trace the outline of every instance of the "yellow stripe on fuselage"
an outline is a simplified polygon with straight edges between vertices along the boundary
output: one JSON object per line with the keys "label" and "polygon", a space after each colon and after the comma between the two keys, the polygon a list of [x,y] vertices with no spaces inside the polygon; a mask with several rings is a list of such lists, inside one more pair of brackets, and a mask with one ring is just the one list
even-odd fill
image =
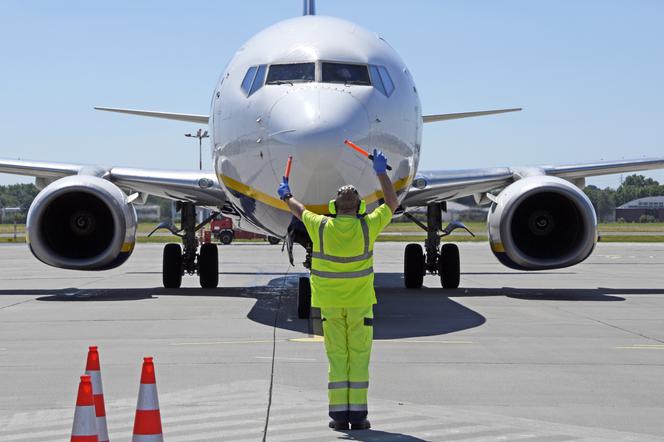
{"label": "yellow stripe on fuselage", "polygon": [[[223,182],[225,186],[246,196],[275,208],[288,212],[289,210],[286,204],[276,197],[267,194],[227,176],[223,175],[219,175],[219,179]],[[305,205],[309,211],[320,214],[324,214],[328,213],[328,205]],[[369,204],[373,203],[383,197],[382,191],[376,191],[362,198]],[[400,179],[393,183],[394,187],[398,191],[404,188],[410,181],[412,177],[410,176]]]}

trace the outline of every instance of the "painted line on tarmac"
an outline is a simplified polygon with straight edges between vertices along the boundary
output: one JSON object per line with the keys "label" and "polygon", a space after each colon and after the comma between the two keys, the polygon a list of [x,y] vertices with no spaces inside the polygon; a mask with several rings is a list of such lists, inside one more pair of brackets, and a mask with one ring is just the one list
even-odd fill
{"label": "painted line on tarmac", "polygon": [[[441,340],[428,340],[396,339],[374,339],[373,344],[386,343],[414,343],[433,344],[456,345],[462,345],[473,344],[473,341],[463,341]],[[306,343],[313,342],[324,342],[323,336],[316,335],[311,337],[301,338],[296,338],[288,339],[289,342],[302,342]]]}
{"label": "painted line on tarmac", "polygon": [[635,344],[637,345],[627,346],[619,346],[614,348],[619,349],[635,349],[640,350],[638,349],[655,350],[664,350],[664,344]]}
{"label": "painted line on tarmac", "polygon": [[304,338],[293,338],[287,340],[290,342],[324,342],[324,340],[323,336],[316,335]]}
{"label": "painted line on tarmac", "polygon": [[474,341],[462,341],[440,340],[420,340],[398,339],[388,339],[382,340],[374,340],[374,343],[416,343],[435,344],[458,345],[474,344]]}
{"label": "painted line on tarmac", "polygon": [[272,343],[272,340],[246,340],[242,341],[222,341],[200,342],[190,342],[172,343],[169,345],[178,346],[191,346],[214,345],[239,344],[253,344],[268,343]]}
{"label": "painted line on tarmac", "polygon": [[[318,361],[318,359],[312,358],[306,358],[286,357],[277,357],[273,358],[276,360],[291,361],[314,361],[312,362]],[[267,359],[271,360],[272,358],[273,357],[263,356],[257,356],[254,358],[259,359]]]}

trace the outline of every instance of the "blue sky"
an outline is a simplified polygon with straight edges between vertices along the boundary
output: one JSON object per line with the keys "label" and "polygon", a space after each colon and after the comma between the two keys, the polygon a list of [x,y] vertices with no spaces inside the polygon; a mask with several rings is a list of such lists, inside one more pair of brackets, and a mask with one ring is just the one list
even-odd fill
{"label": "blue sky", "polygon": [[[318,0],[318,14],[344,17],[382,35],[404,58],[416,81],[425,113],[445,113],[507,107],[525,107],[522,113],[425,125],[421,169],[445,169],[508,165],[588,162],[593,160],[664,156],[664,2],[659,0],[543,1],[521,0],[452,1]],[[301,0],[204,2],[132,1],[95,2],[85,1],[1,1],[0,8],[0,157],[153,168],[197,168],[197,144],[182,135],[198,128],[192,124],[115,115],[91,110],[94,105],[100,105],[207,114],[213,86],[225,65],[240,44],[268,25],[301,14]],[[618,175],[589,181],[600,186],[619,184]],[[0,185],[30,180],[0,174]],[[664,171],[647,173],[664,183]],[[203,165],[210,166],[208,153]]]}

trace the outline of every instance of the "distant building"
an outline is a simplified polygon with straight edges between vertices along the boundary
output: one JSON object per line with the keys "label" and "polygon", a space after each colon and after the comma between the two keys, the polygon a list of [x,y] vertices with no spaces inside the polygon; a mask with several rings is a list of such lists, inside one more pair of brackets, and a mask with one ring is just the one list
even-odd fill
{"label": "distant building", "polygon": [[160,209],[161,209],[159,205],[134,205],[137,215],[139,222],[145,222],[160,221],[161,217]]}
{"label": "distant building", "polygon": [[637,199],[624,204],[616,208],[615,215],[615,219],[623,219],[628,222],[638,222],[642,215],[647,215],[652,216],[659,221],[664,220],[664,196],[656,196],[652,197],[646,197]]}

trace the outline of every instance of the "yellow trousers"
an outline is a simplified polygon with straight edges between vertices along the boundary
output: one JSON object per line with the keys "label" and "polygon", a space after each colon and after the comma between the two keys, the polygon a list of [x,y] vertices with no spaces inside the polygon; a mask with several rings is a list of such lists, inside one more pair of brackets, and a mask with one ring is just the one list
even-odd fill
{"label": "yellow trousers", "polygon": [[369,377],[369,366],[373,335],[373,306],[354,308],[321,308],[326,353],[329,361],[328,380],[329,415],[334,420],[343,422],[358,423],[366,419],[368,413],[367,400]]}

